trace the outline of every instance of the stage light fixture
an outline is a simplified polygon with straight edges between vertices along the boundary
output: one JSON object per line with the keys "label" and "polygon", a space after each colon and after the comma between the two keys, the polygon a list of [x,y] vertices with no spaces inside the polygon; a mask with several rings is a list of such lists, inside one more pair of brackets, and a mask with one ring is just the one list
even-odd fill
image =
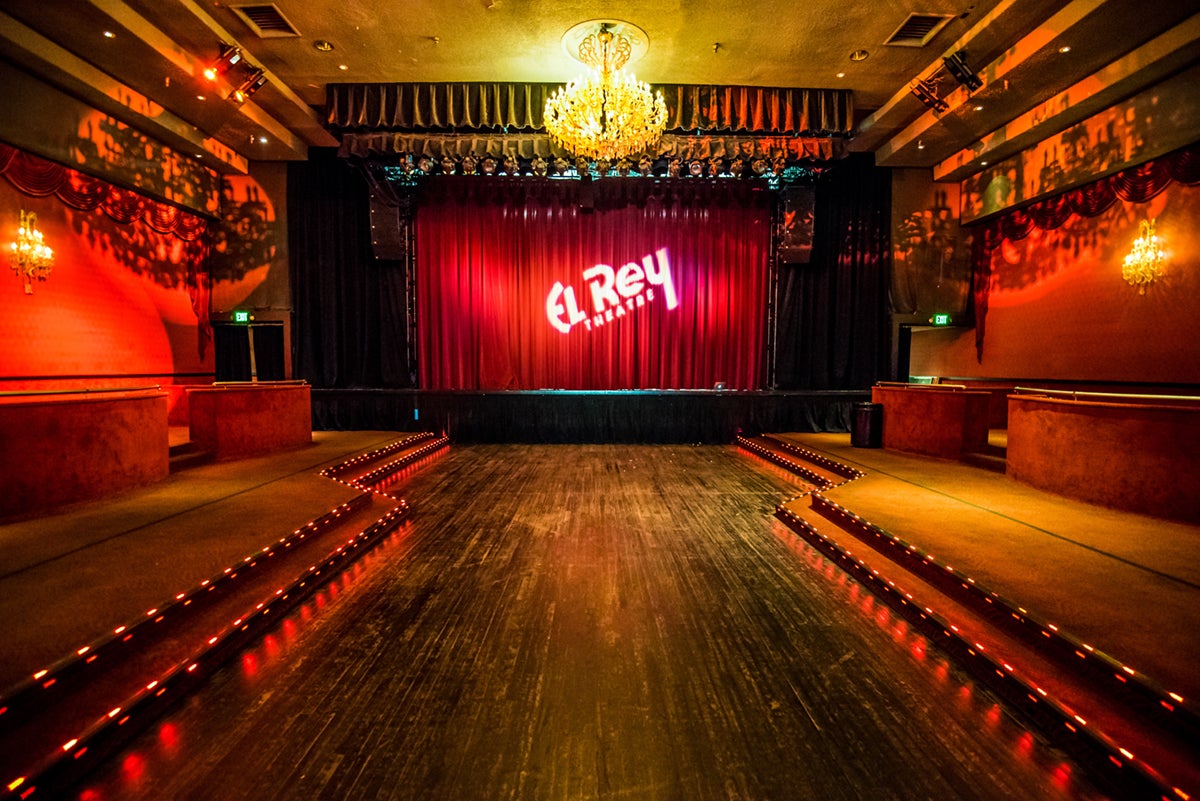
{"label": "stage light fixture", "polygon": [[262,68],[254,68],[247,71],[245,79],[229,94],[228,99],[238,105],[243,103],[269,81]]}
{"label": "stage light fixture", "polygon": [[982,87],[982,81],[966,61],[966,50],[961,50],[943,59],[944,65],[958,83],[966,87],[969,92],[973,92]]}
{"label": "stage light fixture", "polygon": [[921,81],[915,81],[910,87],[912,92],[926,107],[931,109],[936,113],[941,113],[947,111],[949,107],[945,100],[939,97],[937,83],[932,77]]}
{"label": "stage light fixture", "polygon": [[230,70],[233,66],[239,63],[243,58],[239,47],[222,43],[219,57],[203,72],[206,78],[211,81],[215,81]]}

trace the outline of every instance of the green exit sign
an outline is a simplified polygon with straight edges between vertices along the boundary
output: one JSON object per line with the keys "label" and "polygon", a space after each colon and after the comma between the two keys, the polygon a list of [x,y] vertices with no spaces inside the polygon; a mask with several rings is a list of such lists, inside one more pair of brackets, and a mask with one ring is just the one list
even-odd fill
{"label": "green exit sign", "polygon": [[250,317],[249,311],[239,310],[233,312],[233,322],[244,323],[249,322]]}
{"label": "green exit sign", "polygon": [[951,324],[951,318],[949,314],[941,313],[934,314],[931,321],[934,326],[945,326]]}

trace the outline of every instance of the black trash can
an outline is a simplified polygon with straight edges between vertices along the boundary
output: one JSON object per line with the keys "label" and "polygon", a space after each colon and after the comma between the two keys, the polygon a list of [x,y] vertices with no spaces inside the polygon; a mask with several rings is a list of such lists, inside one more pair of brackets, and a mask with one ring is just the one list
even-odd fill
{"label": "black trash can", "polygon": [[883,405],[878,403],[862,402],[854,404],[851,435],[851,443],[853,447],[866,448],[880,448],[882,444],[882,427]]}

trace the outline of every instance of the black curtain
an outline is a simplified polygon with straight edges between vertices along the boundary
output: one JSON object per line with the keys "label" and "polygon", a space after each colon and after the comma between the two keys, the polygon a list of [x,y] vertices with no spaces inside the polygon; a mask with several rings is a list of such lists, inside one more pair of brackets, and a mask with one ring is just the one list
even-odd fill
{"label": "black curtain", "polygon": [[308,381],[314,388],[346,388],[363,387],[406,388],[414,385],[407,357],[406,280],[404,262],[374,258],[370,237],[369,191],[363,176],[334,150],[311,150],[308,161],[288,163],[288,189],[290,273],[294,313],[294,376]]}
{"label": "black curtain", "polygon": [[775,382],[779,389],[853,390],[866,388],[887,377],[890,360],[890,328],[887,298],[890,270],[890,173],[874,166],[872,156],[865,154],[847,157],[822,174],[816,181],[813,245],[809,264],[782,264],[779,274]]}
{"label": "black curtain", "polygon": [[215,382],[251,381],[252,375],[248,330],[246,325],[214,324],[213,329],[215,352]]}

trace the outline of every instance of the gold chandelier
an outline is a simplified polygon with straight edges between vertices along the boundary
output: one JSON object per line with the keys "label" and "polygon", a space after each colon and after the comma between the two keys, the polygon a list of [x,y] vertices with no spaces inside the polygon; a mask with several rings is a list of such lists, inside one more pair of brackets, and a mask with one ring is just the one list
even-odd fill
{"label": "gold chandelier", "polygon": [[36,227],[36,213],[20,210],[20,225],[17,240],[11,243],[10,265],[14,271],[23,281],[26,294],[33,294],[32,284],[34,280],[45,281],[51,271],[53,264],[53,250],[44,244],[43,234]]}
{"label": "gold chandelier", "polygon": [[661,92],[653,94],[647,84],[621,71],[633,51],[629,38],[609,30],[610,23],[600,23],[599,31],[588,35],[579,44],[577,58],[592,70],[558,89],[547,102],[544,111],[544,124],[551,139],[578,158],[616,160],[642,153],[658,142],[665,128],[667,116],[666,107]]}
{"label": "gold chandelier", "polygon": [[1124,279],[1132,286],[1136,286],[1140,294],[1144,294],[1148,285],[1165,274],[1165,255],[1160,246],[1159,240],[1155,233],[1155,224],[1153,219],[1141,221],[1140,234],[1135,241],[1129,254],[1125,257],[1122,272]]}

